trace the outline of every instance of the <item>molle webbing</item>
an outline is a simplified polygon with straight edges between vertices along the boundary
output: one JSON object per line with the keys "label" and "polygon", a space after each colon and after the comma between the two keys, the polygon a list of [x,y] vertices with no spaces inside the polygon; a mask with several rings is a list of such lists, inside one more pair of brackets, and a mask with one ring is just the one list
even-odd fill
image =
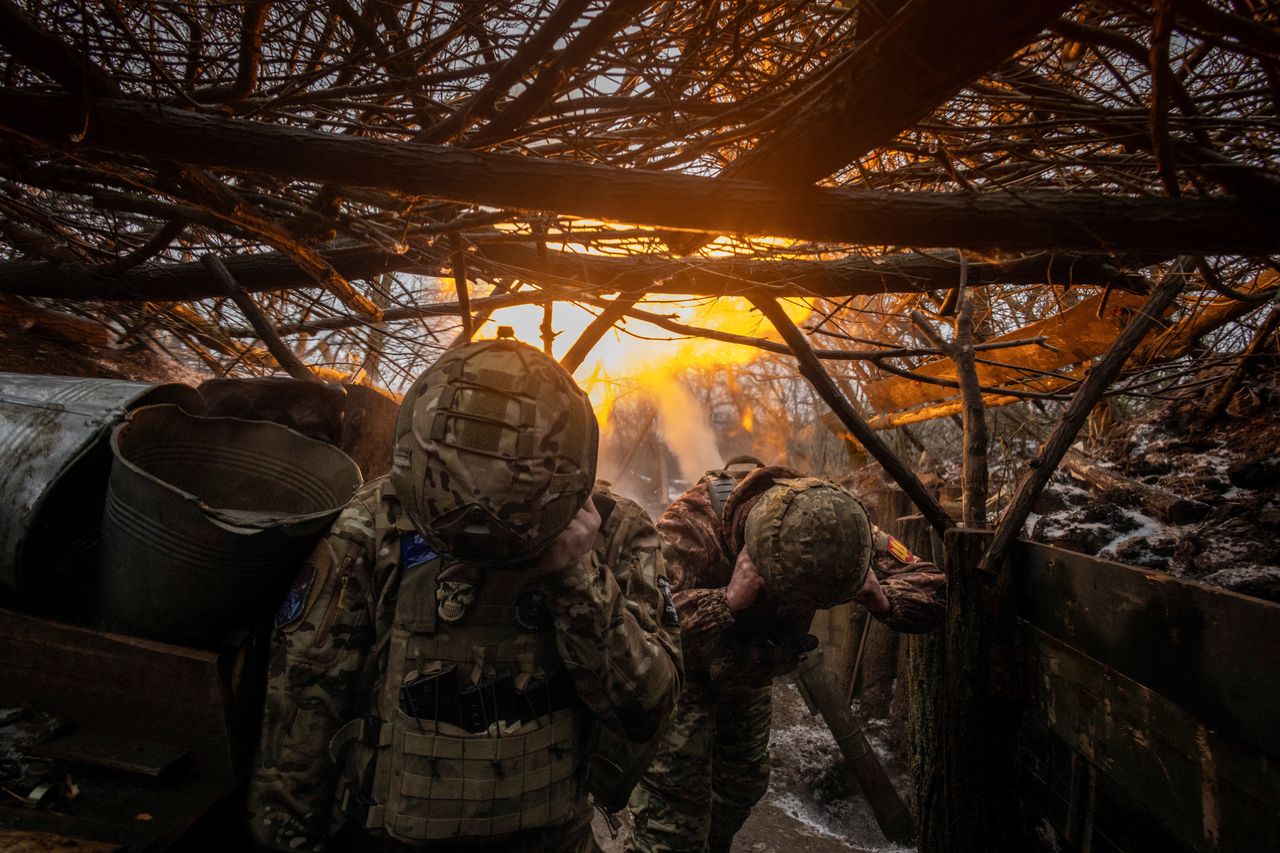
{"label": "molle webbing", "polygon": [[366,828],[384,828],[391,836],[407,840],[441,839],[460,836],[485,837],[545,826],[567,818],[575,801],[575,752],[576,722],[572,714],[564,713],[550,717],[544,726],[531,732],[512,736],[465,738],[418,730],[414,724],[397,720],[388,757],[391,765],[390,790],[386,805],[371,808],[365,822]]}
{"label": "molle webbing", "polygon": [[425,573],[409,572],[401,584],[377,709],[382,725],[373,752],[367,811],[355,812],[366,828],[409,843],[460,837],[486,837],[555,824],[570,817],[578,797],[575,759],[583,732],[582,708],[556,653],[553,630],[522,631],[516,622],[516,607],[530,587],[517,573],[489,572],[481,581],[462,621],[455,624],[417,618],[417,614],[435,610],[438,563]]}

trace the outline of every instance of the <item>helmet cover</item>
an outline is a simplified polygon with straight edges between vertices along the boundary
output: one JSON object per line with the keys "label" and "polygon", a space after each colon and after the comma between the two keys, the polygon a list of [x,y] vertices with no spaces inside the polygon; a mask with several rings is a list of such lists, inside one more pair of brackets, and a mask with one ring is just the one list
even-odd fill
{"label": "helmet cover", "polygon": [[480,565],[496,566],[531,561],[565,529],[591,494],[600,432],[588,397],[554,358],[514,339],[471,342],[446,353],[416,380],[404,397],[396,425],[391,474],[392,484],[411,520],[430,544],[446,556]]}
{"label": "helmet cover", "polygon": [[760,572],[771,595],[788,603],[817,608],[830,608],[850,601],[864,584],[872,556],[872,535],[869,519],[861,503],[849,491],[827,480],[808,477],[779,480],[757,500],[747,515],[744,537],[748,553]]}

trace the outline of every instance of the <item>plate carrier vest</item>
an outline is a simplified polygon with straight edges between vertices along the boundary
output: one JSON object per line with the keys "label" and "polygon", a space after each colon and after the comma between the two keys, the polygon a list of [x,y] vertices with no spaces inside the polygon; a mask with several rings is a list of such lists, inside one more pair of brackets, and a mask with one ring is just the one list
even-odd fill
{"label": "plate carrier vest", "polygon": [[[426,563],[400,567],[401,578],[385,652],[386,663],[375,684],[372,716],[347,722],[332,739],[329,752],[344,772],[338,796],[342,810],[368,832],[410,843],[459,837],[489,837],[552,825],[569,819],[587,790],[599,801],[607,786],[620,784],[610,763],[599,769],[602,735],[614,742],[606,752],[613,752],[622,739],[607,732],[581,703],[558,656],[549,609],[536,603],[541,590],[537,583],[518,583],[518,574],[492,571],[479,583],[461,621],[451,623],[438,618],[438,578],[445,561],[434,553]],[[616,501],[599,491],[594,496],[602,521],[595,554],[604,562],[616,557],[618,518],[610,525]],[[639,775],[634,769],[623,782],[622,802]]]}

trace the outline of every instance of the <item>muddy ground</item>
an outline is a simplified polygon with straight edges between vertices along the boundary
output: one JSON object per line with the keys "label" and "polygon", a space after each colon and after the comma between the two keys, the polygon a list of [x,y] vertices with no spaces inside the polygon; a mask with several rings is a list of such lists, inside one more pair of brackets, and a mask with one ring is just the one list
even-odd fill
{"label": "muddy ground", "polygon": [[[819,853],[909,853],[909,849],[887,843],[877,827],[866,800],[846,782],[835,741],[820,719],[811,715],[790,679],[777,679],[773,690],[774,712],[770,742],[771,776],[769,790],[736,838],[733,850],[745,853],[793,853],[798,850]],[[625,830],[612,840],[603,819],[596,817],[596,836],[606,853],[620,853]],[[887,757],[880,734],[887,726],[887,721],[868,721],[867,734],[884,761]],[[908,784],[903,768],[889,761],[888,770],[905,798]]]}

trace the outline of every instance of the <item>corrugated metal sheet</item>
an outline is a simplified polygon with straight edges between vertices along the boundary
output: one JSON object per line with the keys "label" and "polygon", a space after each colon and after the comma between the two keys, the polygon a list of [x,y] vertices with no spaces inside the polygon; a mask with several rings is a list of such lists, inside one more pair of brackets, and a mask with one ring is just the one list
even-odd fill
{"label": "corrugated metal sheet", "polygon": [[[52,486],[118,422],[130,405],[155,387],[153,383],[71,377],[41,376],[0,373],[0,585],[20,593],[22,586],[24,542]],[[95,528],[99,519],[89,519]]]}

